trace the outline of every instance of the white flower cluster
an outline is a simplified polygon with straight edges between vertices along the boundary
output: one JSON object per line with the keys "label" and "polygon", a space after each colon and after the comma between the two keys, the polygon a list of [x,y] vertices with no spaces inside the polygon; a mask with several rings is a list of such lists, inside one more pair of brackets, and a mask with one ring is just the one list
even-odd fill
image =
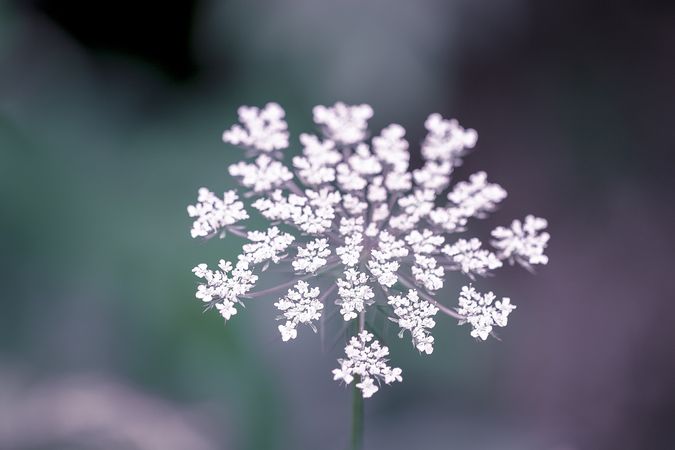
{"label": "white flower cluster", "polygon": [[508,322],[508,316],[517,306],[510,304],[510,299],[506,297],[499,301],[493,302],[496,297],[492,291],[485,294],[479,293],[472,285],[462,287],[459,299],[459,307],[458,312],[464,316],[464,320],[459,324],[468,323],[472,326],[471,336],[486,340],[494,326],[505,327]]}
{"label": "white flower cluster", "polygon": [[[400,369],[392,369],[386,364],[387,348],[379,344],[366,329],[373,326],[375,315],[383,313],[400,327],[400,336],[409,331],[413,346],[422,354],[432,354],[435,342],[431,333],[438,312],[473,326],[472,336],[485,340],[495,326],[506,326],[508,314],[515,308],[507,298],[494,302],[494,294],[479,294],[470,284],[462,288],[455,308],[438,301],[448,272],[456,271],[472,280],[491,274],[507,261],[527,268],[549,262],[544,252],[549,239],[546,220],[530,216],[493,230],[490,250],[477,237],[452,235],[466,232],[472,219],[486,218],[506,197],[506,191],[480,171],[451,186],[451,177],[477,139],[476,132],[433,113],[424,124],[428,132],[420,150],[425,164],[411,171],[409,145],[404,127],[393,123],[371,138],[367,123],[374,113],[369,105],[350,106],[343,103],[313,108],[313,119],[322,134],[300,134],[301,155],[283,155],[290,144],[283,108],[273,102],[262,108],[240,107],[238,123],[222,134],[225,142],[243,147],[246,160],[230,165],[229,172],[244,188],[243,199],[249,199],[254,212],[271,223],[266,230],[245,232],[240,222],[251,215],[235,191],[226,191],[222,200],[205,188],[199,190],[198,204],[187,207],[193,220],[192,237],[236,235],[246,240],[235,267],[221,260],[219,270],[211,271],[202,263],[193,270],[204,281],[197,289],[197,297],[218,309],[226,320],[236,313],[236,303],[275,294],[282,324],[277,327],[283,341],[297,339],[297,325],[304,324],[315,330],[329,310],[339,313],[340,320],[356,322],[359,332],[352,336],[335,377],[348,383],[358,376],[358,387],[367,398],[377,391],[379,382],[400,381]],[[269,289],[256,289],[259,274],[271,264],[286,264],[291,279]]]}
{"label": "white flower cluster", "polygon": [[387,357],[389,353],[388,347],[380,345],[379,341],[373,339],[373,335],[366,331],[362,331],[356,336],[352,336],[349,343],[345,348],[346,359],[338,359],[340,367],[333,370],[334,380],[341,380],[348,384],[354,381],[355,376],[359,376],[359,381],[356,385],[362,392],[364,398],[369,398],[379,390],[377,382],[383,381],[387,384],[397,381],[402,381],[401,368],[391,368],[387,363]]}
{"label": "white flower cluster", "polygon": [[213,271],[207,268],[207,264],[200,264],[193,269],[193,273],[200,279],[204,279],[206,283],[198,286],[196,297],[211,306],[215,306],[225,320],[229,320],[231,316],[236,314],[235,303],[240,303],[240,297],[252,289],[259,276],[253,274],[249,267],[248,261],[244,258],[240,258],[235,268],[229,261],[220,260],[218,267],[220,270]]}
{"label": "white flower cluster", "polygon": [[299,323],[303,323],[309,325],[316,333],[316,328],[313,322],[320,318],[323,305],[318,299],[321,290],[317,287],[310,288],[307,282],[300,280],[293,288],[289,289],[287,295],[279,300],[275,305],[284,314],[278,319],[286,319],[286,323],[278,327],[284,341],[297,338],[297,332],[296,328]]}
{"label": "white flower cluster", "polygon": [[467,151],[475,146],[478,137],[476,131],[472,129],[466,130],[460,126],[457,120],[444,120],[440,114],[431,114],[425,122],[425,127],[429,132],[422,146],[422,153],[425,158],[429,160],[435,160],[448,161],[457,166],[461,164],[461,158]]}
{"label": "white flower cluster", "polygon": [[188,206],[188,216],[196,218],[191,231],[192,237],[205,237],[215,233],[219,230],[227,226],[232,225],[238,221],[248,219],[248,214],[244,208],[243,202],[238,201],[238,197],[235,191],[231,190],[224,193],[223,199],[218,198],[215,194],[205,188],[200,188],[198,192],[198,204]]}
{"label": "white flower cluster", "polygon": [[412,289],[404,296],[390,296],[388,303],[394,307],[394,312],[399,319],[393,319],[401,328],[400,335],[402,335],[405,329],[411,332],[413,343],[419,351],[429,354],[433,353],[433,347],[434,339],[429,330],[435,326],[435,322],[433,318],[438,312],[438,308],[432,304],[425,300],[421,300],[416,290]]}
{"label": "white flower cluster", "polygon": [[461,239],[451,246],[447,244],[442,251],[452,259],[452,260],[463,273],[470,276],[474,275],[484,275],[495,269],[500,268],[502,264],[501,260],[492,252],[486,249],[481,249],[482,243],[476,237],[469,240]]}
{"label": "white flower cluster", "polygon": [[295,239],[291,234],[281,232],[276,226],[269,228],[266,232],[254,231],[248,233],[248,239],[252,242],[243,246],[243,251],[246,259],[252,263],[256,264],[271,260],[276,264],[281,260],[280,253],[284,252],[291,244]]}
{"label": "white flower cluster", "polygon": [[305,247],[299,247],[297,257],[292,263],[294,269],[299,272],[314,273],[320,268],[327,264],[327,258],[331,253],[329,248],[327,239],[315,239],[315,240],[308,242]]}
{"label": "white flower cluster", "polygon": [[266,152],[287,148],[289,135],[287,131],[287,124],[284,119],[285,113],[283,109],[276,103],[269,103],[261,110],[255,107],[241,106],[238,111],[239,120],[243,126],[235,125],[223,133],[223,141],[231,144],[238,145]]}
{"label": "white flower cluster", "polygon": [[516,262],[526,267],[535,264],[548,264],[548,257],[543,253],[550,238],[549,233],[542,231],[548,227],[545,219],[527,215],[523,224],[520,220],[514,220],[510,228],[498,227],[492,231],[493,240],[492,245],[500,251],[500,257],[504,259],[508,259],[511,263]]}
{"label": "white flower cluster", "polygon": [[355,319],[358,315],[358,313],[362,313],[367,305],[372,304],[374,293],[372,289],[368,284],[369,278],[366,274],[358,271],[352,268],[346,270],[344,279],[337,279],[338,293],[336,304],[340,306],[340,314],[342,314],[345,321]]}

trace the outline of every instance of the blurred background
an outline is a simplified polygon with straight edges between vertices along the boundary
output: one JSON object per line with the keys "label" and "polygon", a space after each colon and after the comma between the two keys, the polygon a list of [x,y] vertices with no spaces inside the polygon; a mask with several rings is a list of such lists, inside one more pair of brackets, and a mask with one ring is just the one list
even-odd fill
{"label": "blurred background", "polygon": [[[204,242],[190,239],[186,205],[193,203],[200,185],[222,191],[235,186],[225,169],[241,155],[220,141],[222,131],[236,120],[236,107],[277,101],[286,108],[292,137],[312,129],[311,107],[338,101],[372,103],[374,131],[394,121],[405,126],[414,145],[423,139],[425,116],[437,111],[479,131],[478,147],[455,174],[458,180],[481,168],[509,191],[509,197],[480,230],[533,213],[550,219],[550,264],[533,276],[522,270],[507,270],[479,284],[512,298],[519,307],[499,341],[475,342],[466,330],[443,318],[435,329],[436,351],[424,359],[391,332],[388,343],[406,381],[383,391],[367,402],[367,449],[500,450],[675,449],[675,313],[673,213],[675,126],[675,2],[574,0],[330,1],[283,0],[227,2],[211,0],[133,1],[0,0],[0,250],[3,279],[0,289],[0,449],[247,449],[343,449],[349,432],[350,391],[332,381],[330,373],[342,351],[302,332],[294,346],[280,343],[271,305],[252,302],[225,327],[216,313],[202,314],[190,268],[198,263],[233,258],[242,243],[238,239]],[[418,146],[412,145],[414,164],[419,165]]]}

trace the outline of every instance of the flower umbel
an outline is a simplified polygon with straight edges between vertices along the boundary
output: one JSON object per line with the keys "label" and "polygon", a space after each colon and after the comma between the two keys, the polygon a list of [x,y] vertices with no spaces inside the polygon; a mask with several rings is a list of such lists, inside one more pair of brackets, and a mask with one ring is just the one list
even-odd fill
{"label": "flower umbel", "polygon": [[361,331],[357,336],[353,336],[345,349],[347,359],[338,359],[340,367],[333,370],[334,380],[340,380],[348,384],[353,383],[355,375],[359,377],[359,381],[356,385],[362,392],[364,398],[370,397],[379,390],[375,382],[383,381],[387,384],[397,381],[402,381],[401,368],[392,368],[387,364],[388,348],[380,345],[379,341],[373,339],[373,335],[366,331]]}
{"label": "flower umbel", "polygon": [[508,316],[517,307],[511,304],[509,298],[504,298],[500,301],[492,302],[497,298],[492,291],[485,294],[478,293],[472,285],[462,287],[459,299],[459,307],[457,311],[466,318],[460,324],[468,322],[472,327],[471,335],[486,341],[494,326],[505,327],[508,322]]}
{"label": "flower umbel", "polygon": [[289,289],[287,295],[279,300],[275,305],[279,310],[284,312],[278,319],[286,319],[286,323],[278,327],[284,341],[296,338],[297,334],[296,328],[299,323],[303,323],[309,325],[316,333],[316,328],[313,321],[320,319],[323,304],[317,299],[320,293],[320,289],[316,287],[310,289],[308,284],[304,281],[300,280],[293,288]]}
{"label": "flower umbel", "polygon": [[[345,348],[346,358],[337,360],[341,366],[333,371],[334,379],[354,384],[364,397],[370,397],[384,384],[401,381],[401,369],[388,366],[389,349],[371,335],[376,314],[384,314],[400,328],[399,336],[409,333],[414,347],[422,354],[431,354],[436,343],[432,334],[438,312],[472,326],[471,336],[485,341],[495,328],[507,326],[509,314],[516,308],[507,297],[500,300],[491,292],[481,294],[470,284],[450,288],[460,296],[454,308],[439,300],[446,283],[445,273],[454,271],[472,280],[492,274],[506,262],[517,263],[531,270],[534,265],[549,262],[545,252],[549,238],[546,220],[532,215],[492,231],[491,250],[476,237],[467,234],[471,219],[485,219],[507,196],[505,189],[489,180],[484,172],[477,172],[450,186],[451,176],[477,141],[477,131],[461,127],[458,122],[432,113],[424,123],[428,133],[420,148],[424,165],[411,171],[409,145],[404,127],[393,123],[369,140],[368,120],[374,115],[370,105],[315,106],[312,116],[322,135],[300,134],[301,154],[284,155],[291,142],[283,108],[272,102],[262,108],[240,107],[239,123],[223,133],[224,142],[242,147],[245,160],[229,166],[229,172],[245,189],[241,196],[233,190],[226,191],[222,198],[205,188],[199,189],[197,203],[188,207],[188,215],[194,219],[191,234],[194,238],[224,237],[229,233],[246,240],[235,264],[221,260],[216,271],[201,263],[192,270],[202,281],[195,296],[218,311],[227,320],[237,313],[236,305],[248,300],[277,296],[274,304],[280,313],[278,329],[283,341],[298,339],[298,326],[305,325],[316,331],[333,316],[353,332]],[[272,264],[287,268],[292,279],[267,289],[256,288],[260,275]],[[249,218],[245,203],[250,203],[254,212],[271,223],[266,229],[248,231],[239,223]]]}

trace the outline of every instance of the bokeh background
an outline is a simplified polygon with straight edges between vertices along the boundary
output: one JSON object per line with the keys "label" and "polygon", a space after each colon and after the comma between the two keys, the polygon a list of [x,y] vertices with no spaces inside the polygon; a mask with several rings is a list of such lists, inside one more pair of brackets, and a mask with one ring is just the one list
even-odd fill
{"label": "bokeh background", "polygon": [[220,141],[221,131],[236,120],[236,107],[276,101],[285,106],[293,136],[312,129],[311,106],[336,102],[369,102],[375,109],[374,130],[394,121],[406,126],[411,143],[421,142],[426,114],[438,111],[480,131],[479,146],[456,173],[458,179],[483,168],[511,194],[483,229],[532,213],[549,218],[551,226],[550,264],[535,275],[511,269],[480,284],[512,297],[519,307],[500,341],[474,342],[466,330],[443,318],[435,329],[436,351],[424,359],[390,332],[393,357],[404,370],[405,382],[384,390],[367,403],[367,449],[518,450],[675,449],[675,314],[673,212],[675,145],[675,3],[667,2],[576,0],[320,1],[294,0],[223,2],[214,0],[138,1],[3,0],[0,4],[0,296],[0,449],[248,449],[342,449],[348,436],[350,391],[331,381],[330,371],[342,350],[304,333],[293,346],[279,342],[271,306],[253,302],[225,327],[217,314],[202,314],[190,268],[200,262],[233,257],[241,243],[237,239],[204,243],[190,239],[186,208],[202,185],[221,191],[234,186],[225,170],[240,154]]}

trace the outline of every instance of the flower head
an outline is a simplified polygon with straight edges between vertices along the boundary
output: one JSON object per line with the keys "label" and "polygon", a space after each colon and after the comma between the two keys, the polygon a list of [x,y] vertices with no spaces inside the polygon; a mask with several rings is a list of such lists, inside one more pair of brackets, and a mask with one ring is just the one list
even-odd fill
{"label": "flower head", "polygon": [[[333,377],[348,384],[354,381],[365,397],[373,395],[383,382],[401,381],[401,370],[387,365],[388,350],[366,330],[376,314],[383,314],[399,326],[401,336],[409,332],[414,347],[421,353],[431,354],[438,343],[431,334],[438,312],[472,326],[471,335],[485,340],[495,327],[503,327],[514,308],[507,297],[497,301],[494,293],[481,294],[470,285],[462,289],[456,310],[444,305],[439,294],[447,286],[446,273],[454,271],[471,279],[490,275],[507,261],[528,267],[549,261],[544,253],[549,237],[544,219],[532,217],[493,230],[490,250],[478,238],[452,235],[467,232],[472,220],[486,218],[506,197],[506,191],[480,171],[451,185],[456,169],[477,142],[477,133],[437,114],[430,115],[425,123],[428,133],[422,144],[423,166],[410,170],[410,144],[403,126],[391,123],[378,134],[368,132],[368,121],[374,113],[370,105],[315,106],[312,116],[322,135],[300,134],[301,154],[283,155],[291,143],[283,109],[273,102],[263,108],[243,107],[239,109],[239,123],[223,133],[224,142],[243,147],[244,160],[229,166],[229,173],[244,187],[243,199],[234,191],[226,191],[222,199],[205,188],[200,189],[197,203],[188,207],[188,215],[194,219],[191,236],[208,238],[232,233],[246,240],[235,264],[221,261],[216,271],[201,263],[192,271],[203,281],[197,288],[197,298],[216,308],[226,320],[237,313],[236,304],[276,294],[275,305],[280,312],[278,329],[284,342],[297,338],[299,325],[320,326],[328,309],[338,313],[337,320],[353,321],[359,330],[350,339]],[[275,288],[255,289],[259,276],[271,263],[287,269],[289,280],[281,280]],[[249,218],[245,203],[251,202],[252,212],[271,223],[264,230],[244,232],[241,222]]]}

